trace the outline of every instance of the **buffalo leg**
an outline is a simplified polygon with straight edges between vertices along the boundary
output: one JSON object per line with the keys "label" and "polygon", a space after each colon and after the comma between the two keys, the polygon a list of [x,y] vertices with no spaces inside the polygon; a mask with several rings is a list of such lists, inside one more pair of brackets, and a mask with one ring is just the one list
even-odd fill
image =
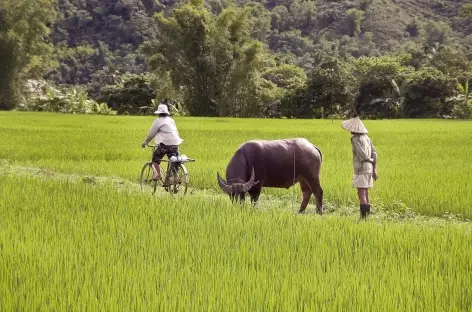
{"label": "buffalo leg", "polygon": [[314,178],[311,183],[309,183],[311,189],[315,197],[316,201],[316,209],[318,214],[323,214],[323,205],[322,207],[323,201],[323,190],[321,186],[319,178]]}
{"label": "buffalo leg", "polygon": [[250,190],[249,192],[252,204],[254,206],[256,205],[259,199],[260,194],[261,190],[259,189],[255,189],[257,190]]}
{"label": "buffalo leg", "polygon": [[260,194],[259,192],[257,193],[248,194],[251,195],[251,202],[253,206],[257,206],[256,205],[259,200],[259,196]]}
{"label": "buffalo leg", "polygon": [[301,182],[300,180],[300,184],[303,197],[300,210],[299,209],[299,213],[304,213],[305,210],[309,202],[312,192],[309,185],[306,182],[302,180]]}
{"label": "buffalo leg", "polygon": [[239,199],[241,204],[243,204],[245,201],[245,193],[243,193],[239,194],[240,199],[239,197]]}
{"label": "buffalo leg", "polygon": [[242,204],[245,200],[245,194],[230,194],[230,198],[232,202],[233,203],[237,203]]}

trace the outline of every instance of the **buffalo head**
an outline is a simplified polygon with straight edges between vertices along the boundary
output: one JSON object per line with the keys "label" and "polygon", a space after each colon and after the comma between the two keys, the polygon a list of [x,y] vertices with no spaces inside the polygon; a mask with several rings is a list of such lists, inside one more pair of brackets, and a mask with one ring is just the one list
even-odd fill
{"label": "buffalo head", "polygon": [[254,168],[252,168],[252,171],[250,179],[246,182],[233,183],[229,184],[225,181],[221,177],[217,171],[217,177],[218,183],[220,187],[225,193],[229,194],[232,198],[237,195],[243,195],[259,182],[259,181],[254,182],[255,176]]}

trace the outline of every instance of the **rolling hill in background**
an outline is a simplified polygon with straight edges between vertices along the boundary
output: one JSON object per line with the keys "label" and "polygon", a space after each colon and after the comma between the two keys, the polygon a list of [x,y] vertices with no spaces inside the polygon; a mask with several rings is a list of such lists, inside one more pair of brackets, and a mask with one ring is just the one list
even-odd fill
{"label": "rolling hill in background", "polygon": [[[255,8],[254,16],[261,30],[257,32],[257,39],[267,44],[271,51],[279,54],[289,62],[304,68],[310,68],[315,61],[314,54],[321,49],[333,54],[360,56],[365,55],[369,56],[383,54],[400,49],[409,49],[416,48],[428,42],[441,41],[456,44],[466,51],[470,59],[472,55],[472,22],[459,17],[459,8],[470,1],[463,0],[444,1],[440,0],[402,0],[316,1],[288,0],[238,1],[236,5],[249,5]],[[58,0],[59,17],[53,28],[53,40],[55,45],[60,48],[58,54],[61,66],[47,76],[62,84],[86,84],[94,80],[94,75],[106,66],[119,72],[141,73],[147,70],[145,59],[137,50],[144,41],[154,39],[158,31],[153,20],[153,15],[159,11],[169,15],[174,8],[180,5],[182,1],[130,0]],[[231,1],[219,0],[208,0],[204,4],[216,14],[229,5]]]}

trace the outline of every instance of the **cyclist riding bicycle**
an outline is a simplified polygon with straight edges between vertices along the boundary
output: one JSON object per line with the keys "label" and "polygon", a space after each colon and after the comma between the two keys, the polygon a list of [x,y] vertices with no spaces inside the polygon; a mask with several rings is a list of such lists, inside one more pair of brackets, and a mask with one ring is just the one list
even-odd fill
{"label": "cyclist riding bicycle", "polygon": [[167,105],[168,101],[167,99],[160,104],[155,112],[159,117],[155,119],[142,145],[143,148],[154,138],[156,144],[156,148],[153,154],[152,160],[153,176],[153,180],[156,181],[161,178],[160,174],[159,165],[165,154],[169,159],[173,156],[179,157],[179,145],[184,141],[180,137],[174,120],[170,116]]}

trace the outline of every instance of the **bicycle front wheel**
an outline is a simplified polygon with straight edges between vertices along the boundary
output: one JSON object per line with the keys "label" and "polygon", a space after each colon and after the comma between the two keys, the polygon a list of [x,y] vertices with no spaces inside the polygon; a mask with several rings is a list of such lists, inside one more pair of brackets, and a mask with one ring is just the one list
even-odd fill
{"label": "bicycle front wheel", "polygon": [[140,183],[141,191],[144,192],[151,191],[153,195],[154,194],[156,190],[157,186],[157,181],[152,180],[153,174],[152,164],[150,162],[146,162],[148,163],[145,163],[141,171],[140,178]]}
{"label": "bicycle front wheel", "polygon": [[171,175],[170,176],[170,186],[169,190],[170,192],[174,197],[186,195],[189,181],[188,174],[187,170],[183,164],[180,164],[173,168]]}

